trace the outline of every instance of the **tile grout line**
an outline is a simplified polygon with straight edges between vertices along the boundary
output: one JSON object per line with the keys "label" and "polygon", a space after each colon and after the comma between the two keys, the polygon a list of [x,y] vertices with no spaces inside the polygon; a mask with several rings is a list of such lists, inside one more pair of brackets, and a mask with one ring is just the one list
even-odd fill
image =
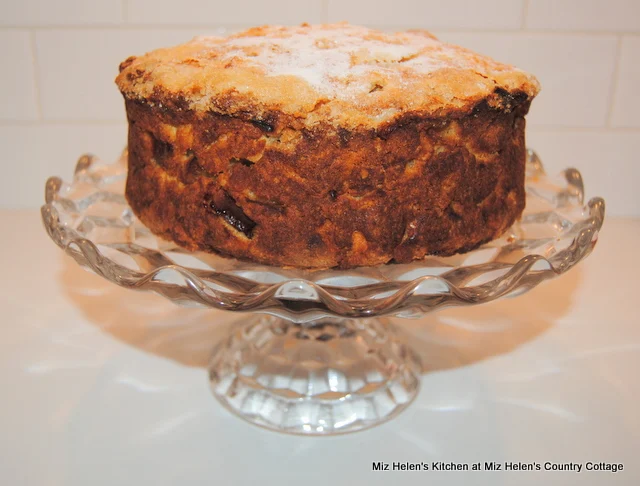
{"label": "tile grout line", "polygon": [[[166,29],[179,30],[191,30],[197,28],[223,29],[234,28],[248,28],[255,25],[251,24],[230,22],[222,24],[204,23],[172,24],[167,23],[99,23],[47,25],[31,25],[27,24],[1,25],[0,30],[17,30],[46,31],[57,30],[64,31],[109,30],[162,30]],[[470,34],[545,35],[588,36],[640,36],[640,30],[626,30],[622,31],[610,30],[573,30],[551,29],[524,29],[520,27],[483,29],[479,28],[441,27],[426,26],[421,27],[438,32],[460,34]],[[416,28],[415,24],[382,25],[378,24],[364,24],[371,27],[383,30],[392,30]],[[328,20],[328,0],[323,0],[327,5],[327,22]]]}
{"label": "tile grout line", "polygon": [[41,99],[40,78],[40,69],[37,56],[36,32],[30,29],[29,34],[30,51],[32,60],[34,91],[38,122],[43,121],[43,112]]}
{"label": "tile grout line", "polygon": [[0,127],[19,127],[17,126],[27,127],[42,126],[40,127],[51,126],[77,125],[88,126],[113,126],[126,125],[127,123],[126,119],[120,120],[111,120],[89,119],[84,120],[80,119],[41,119],[35,120],[22,120],[4,119],[0,120]]}
{"label": "tile grout line", "polygon": [[605,127],[612,128],[612,124],[614,112],[614,104],[616,100],[619,81],[621,58],[622,53],[623,35],[619,35],[617,40],[614,67],[612,74],[612,83],[608,95],[608,107],[605,124]]}
{"label": "tile grout line", "polygon": [[600,126],[584,127],[572,126],[546,125],[530,125],[526,127],[527,133],[532,132],[542,133],[543,132],[558,132],[591,133],[640,133],[640,127],[614,127]]}
{"label": "tile grout line", "polygon": [[[640,31],[624,31],[602,30],[562,30],[540,29],[523,29],[519,27],[509,29],[507,28],[500,29],[462,28],[431,28],[431,31],[456,34],[484,34],[529,35],[552,36],[575,36],[596,37],[626,35],[631,36],[640,36]],[[388,28],[383,26],[381,29]]]}
{"label": "tile grout line", "polygon": [[520,26],[521,31],[525,31],[527,26],[527,19],[529,7],[529,0],[524,0],[523,2],[522,15],[521,28]]}
{"label": "tile grout line", "polygon": [[122,21],[118,23],[98,23],[76,24],[44,25],[30,25],[26,24],[20,25],[0,25],[0,31],[21,30],[30,30],[43,32],[54,31],[63,31],[68,32],[106,30],[117,31],[154,30],[159,31],[168,29],[175,30],[189,30],[205,28],[214,29],[226,29],[231,28],[244,29],[256,26],[253,24],[229,23],[221,24],[199,23],[179,24],[156,23],[158,24],[131,23]]}

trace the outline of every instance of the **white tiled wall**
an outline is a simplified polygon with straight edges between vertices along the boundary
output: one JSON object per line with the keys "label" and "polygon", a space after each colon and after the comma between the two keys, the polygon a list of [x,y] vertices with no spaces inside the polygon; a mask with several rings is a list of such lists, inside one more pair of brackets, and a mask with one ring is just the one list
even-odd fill
{"label": "white tiled wall", "polygon": [[177,2],[166,0],[128,0],[125,19],[133,23],[160,25],[248,25],[258,25],[267,23],[276,24],[294,24],[303,22],[316,23],[324,21],[324,3],[319,0],[234,0],[226,2],[207,0],[181,0]]}
{"label": "white tiled wall", "polygon": [[408,26],[435,29],[445,28],[460,29],[519,29],[522,23],[523,5],[521,1],[505,0],[395,0],[383,2],[328,0],[328,20],[332,22],[347,20],[352,23],[364,24],[379,27],[399,27]]}
{"label": "white tiled wall", "polygon": [[344,20],[385,29],[424,28],[432,30],[440,37],[527,69],[538,76],[544,89],[533,105],[529,120],[528,143],[538,151],[551,172],[575,165],[584,173],[588,194],[605,196],[609,215],[640,215],[640,194],[634,189],[640,182],[640,27],[640,0],[394,0],[386,3],[363,0],[236,0],[227,3],[208,0],[13,0],[0,4],[0,61],[4,68],[0,83],[0,135],[3,175],[0,179],[0,207],[33,207],[41,205],[44,179],[49,175],[70,176],[76,157],[87,150],[109,159],[117,155],[126,142],[126,125],[122,101],[113,82],[119,62],[130,55],[185,41],[198,34],[220,34],[257,24],[270,23],[293,24],[305,21],[313,23]]}

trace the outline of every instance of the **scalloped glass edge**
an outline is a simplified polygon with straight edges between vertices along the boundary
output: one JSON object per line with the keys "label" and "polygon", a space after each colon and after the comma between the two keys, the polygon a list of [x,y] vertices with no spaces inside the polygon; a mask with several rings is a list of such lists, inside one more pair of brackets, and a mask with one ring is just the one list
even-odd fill
{"label": "scalloped glass edge", "polygon": [[527,206],[522,218],[502,237],[468,253],[444,258],[431,256],[408,264],[392,264],[346,270],[303,270],[272,267],[201,252],[190,252],[154,236],[135,218],[124,197],[127,150],[116,162],[106,164],[93,155],[84,155],[78,160],[72,182],[67,184],[57,177],[48,178],[45,189],[45,204],[41,209],[42,220],[51,239],[82,266],[122,287],[156,292],[179,304],[206,306],[223,310],[268,313],[296,322],[307,322],[326,316],[358,317],[393,316],[413,318],[447,306],[474,305],[527,291],[543,281],[566,272],[591,253],[596,243],[605,215],[604,199],[595,196],[584,205],[584,186],[581,174],[574,168],[565,169],[557,178],[548,177],[535,151],[527,150],[526,174]]}

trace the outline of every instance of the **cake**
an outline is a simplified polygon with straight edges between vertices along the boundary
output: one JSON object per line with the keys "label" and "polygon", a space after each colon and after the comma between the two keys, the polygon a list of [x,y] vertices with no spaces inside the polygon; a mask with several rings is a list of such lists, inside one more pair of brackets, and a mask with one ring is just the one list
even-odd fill
{"label": "cake", "polygon": [[199,37],[176,47],[161,49],[122,61],[116,83],[123,94],[129,123],[126,198],[140,221],[156,234],[190,250],[200,250],[271,265],[304,268],[343,268],[407,262],[430,255],[448,255],[468,251],[503,234],[520,216],[525,206],[525,118],[540,85],[533,75],[457,46],[441,42],[425,30],[388,33],[342,23],[333,25],[263,26],[225,37]]}

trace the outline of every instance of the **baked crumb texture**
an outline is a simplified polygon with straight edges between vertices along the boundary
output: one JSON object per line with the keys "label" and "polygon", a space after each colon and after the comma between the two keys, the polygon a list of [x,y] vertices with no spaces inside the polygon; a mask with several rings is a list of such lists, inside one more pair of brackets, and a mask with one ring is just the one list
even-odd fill
{"label": "baked crumb texture", "polygon": [[519,217],[524,207],[525,115],[539,87],[533,76],[458,47],[441,43],[425,32],[389,34],[343,24],[326,26],[260,27],[226,38],[198,38],[181,46],[156,51],[123,62],[117,82],[125,98],[129,127],[129,172],[125,194],[137,217],[155,233],[190,249],[208,251],[274,265],[311,268],[348,267],[410,261],[431,254],[447,255],[467,251],[502,234]]}

